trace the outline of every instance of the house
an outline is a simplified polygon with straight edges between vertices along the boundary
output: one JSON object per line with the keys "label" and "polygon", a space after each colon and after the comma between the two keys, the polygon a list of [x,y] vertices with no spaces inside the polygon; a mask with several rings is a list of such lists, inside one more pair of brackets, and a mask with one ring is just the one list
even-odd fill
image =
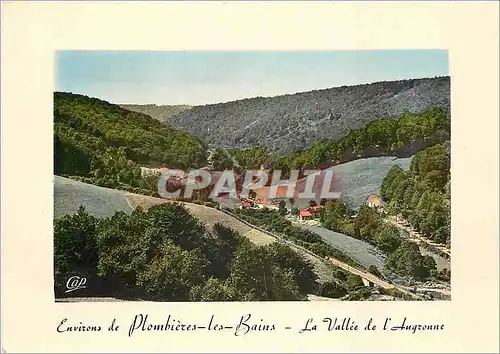
{"label": "house", "polygon": [[367,198],[366,205],[367,205],[372,208],[379,208],[383,207],[383,204],[380,198],[372,195]]}
{"label": "house", "polygon": [[267,199],[265,198],[256,198],[255,202],[261,204],[267,204]]}
{"label": "house", "polygon": [[311,213],[312,215],[319,216],[319,215],[321,212],[322,207],[320,205],[316,205],[316,206],[309,207],[308,209]]}
{"label": "house", "polygon": [[317,218],[320,216],[322,207],[320,206],[311,206],[313,207],[308,207],[303,209],[299,211],[299,218],[302,220],[307,220]]}
{"label": "house", "polygon": [[313,216],[310,211],[307,210],[307,209],[303,209],[299,211],[299,218],[302,220],[308,220],[313,218]]}
{"label": "house", "polygon": [[254,207],[258,209],[263,209],[263,208],[267,207],[268,202],[266,198],[256,198],[254,201]]}
{"label": "house", "polygon": [[253,207],[253,203],[249,201],[243,201],[241,204],[241,208],[243,209],[247,208],[251,208]]}
{"label": "house", "polygon": [[172,170],[179,169],[174,166],[170,166],[166,164],[162,164],[162,167],[157,168],[153,167],[148,167],[142,166],[140,167],[141,171],[141,177],[145,178],[151,176],[158,177],[160,176],[168,170]]}

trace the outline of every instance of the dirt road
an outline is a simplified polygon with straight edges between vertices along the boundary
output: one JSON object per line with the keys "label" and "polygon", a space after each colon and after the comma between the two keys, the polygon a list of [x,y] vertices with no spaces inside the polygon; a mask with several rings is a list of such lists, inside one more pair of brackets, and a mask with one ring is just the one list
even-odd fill
{"label": "dirt road", "polygon": [[451,252],[449,248],[437,243],[431,241],[427,238],[422,235],[411,227],[406,226],[396,220],[395,216],[388,216],[385,220],[395,226],[409,233],[410,238],[417,241],[425,243],[438,249],[449,256],[451,256]]}

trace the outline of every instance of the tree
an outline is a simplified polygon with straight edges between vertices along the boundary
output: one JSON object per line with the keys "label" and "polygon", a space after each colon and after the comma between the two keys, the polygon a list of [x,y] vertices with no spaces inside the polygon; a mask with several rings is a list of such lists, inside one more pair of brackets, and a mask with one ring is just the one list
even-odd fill
{"label": "tree", "polygon": [[137,209],[129,216],[123,212],[117,212],[110,218],[100,221],[97,230],[97,238],[99,253],[99,262],[98,267],[99,275],[104,276],[114,276],[122,280],[124,284],[134,287],[136,284],[137,273],[142,269],[149,264],[160,248],[160,242],[147,238],[144,233],[147,227],[146,215],[141,209]]}
{"label": "tree", "polygon": [[362,205],[359,210],[357,216],[355,220],[357,233],[360,238],[368,241],[373,243],[378,229],[382,224],[381,216],[373,209],[366,205]]}
{"label": "tree", "polygon": [[371,290],[369,287],[361,286],[363,287],[359,287],[355,290],[349,293],[349,295],[347,299],[349,301],[358,301],[363,300],[367,298],[371,295]]}
{"label": "tree", "polygon": [[147,214],[149,226],[146,232],[148,237],[153,240],[157,240],[172,239],[176,245],[188,250],[196,248],[204,243],[204,239],[205,229],[201,221],[193,217],[182,204],[174,203],[166,203],[150,207]]}
{"label": "tree", "polygon": [[432,257],[428,255],[424,255],[422,258],[423,277],[428,277],[432,274],[436,272],[437,268],[436,262],[435,261]]}
{"label": "tree", "polygon": [[243,243],[247,243],[250,241],[233,230],[226,227],[220,223],[216,223],[213,228],[213,237],[206,237],[201,249],[203,253],[210,263],[207,269],[207,274],[218,279],[226,279],[230,273],[230,267],[236,251]]}
{"label": "tree", "polygon": [[402,171],[387,185],[383,198],[388,201],[392,201],[400,196],[404,191],[404,185],[402,188],[402,185],[406,184],[408,180],[409,176],[404,171],[400,170]]}
{"label": "tree", "polygon": [[228,280],[231,287],[235,292],[235,298],[241,301],[280,300],[298,300],[303,297],[300,293],[291,270],[286,270],[273,264],[273,261],[268,249],[263,246],[255,246],[252,244],[244,244],[236,252],[231,269],[231,275]]}
{"label": "tree", "polygon": [[304,300],[306,299],[305,295],[301,294],[300,289],[298,285],[294,279],[294,272],[290,269],[284,269],[274,266],[272,273],[272,299],[279,301],[291,301]]}
{"label": "tree", "polygon": [[292,272],[294,282],[299,286],[299,291],[303,294],[307,294],[312,292],[318,276],[314,272],[313,265],[308,261],[307,261],[300,255],[285,244],[273,243],[268,246],[269,254],[274,264],[282,269],[289,270]]}
{"label": "tree", "polygon": [[340,267],[334,266],[333,275],[335,278],[340,280],[343,282],[347,281],[349,273]]}
{"label": "tree", "polygon": [[404,172],[403,171],[400,166],[396,165],[394,165],[389,171],[383,181],[381,187],[380,191],[381,195],[385,201],[389,201],[392,195],[392,191],[390,191],[390,186],[395,179],[400,175]]}
{"label": "tree", "polygon": [[203,276],[200,271],[204,266],[204,261],[199,251],[189,251],[181,249],[170,240],[163,245],[161,256],[156,257],[150,265],[146,266],[144,270],[139,271],[137,278],[137,284],[145,289],[148,294],[154,299],[165,301],[188,301],[190,289],[194,286],[201,284],[203,280]]}
{"label": "tree", "polygon": [[384,225],[379,227],[376,236],[374,240],[378,247],[384,251],[390,253],[396,250],[400,245],[402,241],[401,237],[399,236],[400,232],[395,226],[389,225]]}
{"label": "tree", "polygon": [[234,298],[234,292],[232,288],[226,282],[221,280],[217,278],[210,277],[205,283],[201,285],[197,285],[191,288],[190,295],[190,301],[232,301]]}
{"label": "tree", "polygon": [[224,149],[217,148],[212,155],[212,164],[215,170],[231,170],[233,167],[233,162],[231,158],[228,154]]}
{"label": "tree", "polygon": [[270,285],[270,281],[272,278],[272,264],[264,247],[258,247],[251,244],[245,244],[236,251],[232,265],[229,280],[229,284],[235,291],[236,298],[243,301],[271,300]]}
{"label": "tree", "polygon": [[[158,262],[163,258],[167,246],[172,242],[186,251],[197,249],[204,250],[205,244],[205,230],[202,224],[188,213],[182,206],[174,203],[168,203],[151,207],[146,213],[140,209],[135,209],[130,216],[122,212],[100,222],[98,227],[99,265],[99,271],[101,275],[114,275],[123,278],[124,282],[130,286],[138,286],[137,280],[139,275],[147,270],[153,261]],[[196,270],[202,274],[205,270],[206,261]],[[144,282],[148,279],[143,277]]]}
{"label": "tree", "polygon": [[337,298],[342,297],[347,294],[347,289],[343,286],[340,284],[336,282],[325,282],[319,286],[319,296],[322,296],[332,298]]}
{"label": "tree", "polygon": [[333,230],[341,231],[346,222],[349,220],[350,211],[346,204],[338,200],[332,200],[327,202],[323,208],[320,219],[324,226]]}
{"label": "tree", "polygon": [[361,287],[364,287],[364,284],[361,277],[360,276],[356,274],[350,273],[347,279],[347,288],[349,291],[353,291],[356,290]]}
{"label": "tree", "polygon": [[287,214],[286,203],[284,200],[281,200],[279,203],[279,214],[283,216]]}
{"label": "tree", "polygon": [[451,279],[451,272],[449,269],[445,268],[440,271],[434,273],[436,273],[436,278],[439,280],[449,282]]}
{"label": "tree", "polygon": [[71,271],[75,271],[75,268],[86,269],[96,273],[98,261],[98,252],[96,238],[96,229],[97,219],[87,213],[84,207],[80,205],[77,214],[65,216],[54,221],[54,264],[56,273]]}
{"label": "tree", "polygon": [[447,224],[437,229],[433,235],[433,238],[436,242],[444,244],[449,244],[450,242],[451,235],[450,231],[449,222],[447,222]]}
{"label": "tree", "polygon": [[404,240],[397,250],[387,256],[387,265],[389,268],[402,275],[422,279],[429,276],[429,267],[431,267],[431,261],[427,258],[422,256],[417,244],[407,240]]}

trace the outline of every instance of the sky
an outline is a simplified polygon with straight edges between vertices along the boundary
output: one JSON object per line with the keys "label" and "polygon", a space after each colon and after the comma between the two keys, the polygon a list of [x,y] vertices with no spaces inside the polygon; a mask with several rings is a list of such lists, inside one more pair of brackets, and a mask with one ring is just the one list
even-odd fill
{"label": "sky", "polygon": [[449,76],[447,50],[396,50],[372,51],[296,51],[292,52],[250,51],[244,52],[198,51],[157,52],[151,51],[60,51],[55,54],[55,90],[82,94],[102,99],[117,104],[197,105],[224,102],[259,96],[265,97],[349,85],[414,78]]}

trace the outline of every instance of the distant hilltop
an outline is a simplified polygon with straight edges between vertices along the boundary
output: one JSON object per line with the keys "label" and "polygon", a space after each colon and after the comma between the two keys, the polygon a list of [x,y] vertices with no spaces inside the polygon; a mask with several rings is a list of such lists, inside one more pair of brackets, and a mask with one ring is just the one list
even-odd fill
{"label": "distant hilltop", "polygon": [[148,115],[158,120],[163,123],[168,123],[170,119],[173,115],[178,114],[184,111],[188,110],[193,107],[189,105],[164,105],[148,104],[144,105],[126,104],[120,104],[119,106],[124,109]]}
{"label": "distant hilltop", "polygon": [[241,148],[257,146],[267,146],[272,152],[287,153],[310,148],[314,143],[324,140],[336,140],[342,138],[352,129],[360,129],[373,120],[397,118],[405,112],[416,113],[435,108],[450,109],[450,77],[430,78],[389,81],[352,86],[345,86],[266,98],[262,97],[252,98],[223,103],[198,106],[120,105],[125,108],[147,114],[161,121],[168,120],[174,127],[194,134],[214,147]]}

